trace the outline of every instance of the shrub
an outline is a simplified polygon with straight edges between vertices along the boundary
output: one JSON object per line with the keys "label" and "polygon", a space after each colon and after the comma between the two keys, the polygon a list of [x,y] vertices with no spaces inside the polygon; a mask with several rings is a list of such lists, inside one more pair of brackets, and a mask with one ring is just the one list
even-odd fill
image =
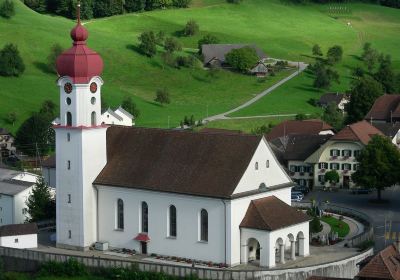
{"label": "shrub", "polygon": [[170,96],[168,91],[165,87],[164,89],[158,89],[156,92],[156,96],[154,100],[155,101],[161,104],[169,104],[170,102]]}
{"label": "shrub", "polygon": [[190,5],[191,1],[192,0],[173,0],[173,6],[181,8],[186,8]]}
{"label": "shrub", "polygon": [[310,229],[311,233],[317,233],[321,231],[323,227],[321,223],[320,224],[320,219],[318,217],[314,217],[310,223]]}
{"label": "shrub", "polygon": [[182,46],[181,44],[176,38],[172,37],[169,37],[165,39],[164,45],[164,49],[168,52],[173,53],[174,51],[178,51],[182,50]]}
{"label": "shrub", "polygon": [[186,24],[183,30],[183,34],[186,36],[192,36],[196,35],[199,31],[199,25],[193,20],[189,20]]}
{"label": "shrub", "polygon": [[57,43],[51,47],[50,53],[47,58],[47,64],[48,68],[51,72],[55,73],[57,72],[56,65],[56,61],[58,56],[63,52],[63,48]]}
{"label": "shrub", "polygon": [[76,277],[88,275],[88,273],[87,269],[83,264],[78,262],[77,260],[73,258],[69,258],[67,261],[63,262],[59,262],[51,261],[43,263],[40,269],[40,270],[39,274],[45,276],[57,276]]}
{"label": "shrub", "polygon": [[17,46],[13,44],[7,44],[0,52],[0,75],[5,76],[17,76],[21,75],[24,71],[25,70],[25,66],[23,61],[19,53]]}
{"label": "shrub", "polygon": [[198,46],[199,52],[201,55],[202,49],[202,45],[207,44],[217,44],[219,43],[219,39],[215,36],[210,34],[206,34],[203,38],[198,41]]}
{"label": "shrub", "polygon": [[312,54],[318,56],[322,56],[323,54],[319,45],[317,44],[315,44],[312,49]]}
{"label": "shrub", "polygon": [[14,3],[10,0],[5,0],[0,6],[0,16],[4,17],[5,18],[10,18],[15,15]]}
{"label": "shrub", "polygon": [[337,45],[334,46],[330,48],[329,49],[327,53],[327,57],[328,63],[333,64],[337,63],[338,62],[342,59],[343,54],[343,50],[341,46]]}

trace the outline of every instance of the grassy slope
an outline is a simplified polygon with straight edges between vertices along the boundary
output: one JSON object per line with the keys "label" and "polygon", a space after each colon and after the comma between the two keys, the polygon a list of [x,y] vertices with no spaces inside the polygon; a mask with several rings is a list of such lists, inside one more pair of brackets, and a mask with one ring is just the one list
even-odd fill
{"label": "grassy slope", "polygon": [[[132,95],[143,114],[137,123],[144,126],[166,127],[169,115],[171,126],[177,125],[184,115],[194,114],[196,118],[205,117],[207,109],[210,115],[222,112],[238,105],[274,82],[270,80],[263,83],[257,82],[254,78],[222,71],[217,79],[211,80],[203,70],[176,69],[164,68],[159,55],[153,60],[137,54],[132,48],[137,42],[137,36],[144,30],[162,30],[171,35],[180,30],[187,20],[194,19],[199,23],[202,31],[197,37],[180,39],[187,48],[195,48],[197,40],[205,33],[210,32],[218,36],[222,42],[254,42],[261,46],[270,56],[307,61],[312,60],[302,54],[308,54],[313,43],[319,43],[324,49],[336,43],[340,44],[344,47],[346,56],[341,71],[347,77],[352,66],[358,62],[349,55],[358,54],[363,42],[367,40],[372,42],[379,50],[391,53],[398,67],[400,54],[395,52],[399,42],[400,10],[361,4],[351,5],[352,12],[351,21],[354,27],[350,29],[345,23],[348,19],[333,19],[324,12],[325,7],[310,5],[304,6],[284,5],[274,0],[249,0],[240,5],[230,5],[221,0],[195,0],[192,8],[149,12],[138,14],[131,14],[91,21],[86,26],[90,32],[89,45],[103,56],[105,63],[103,97],[110,105],[117,106],[125,95]],[[74,22],[61,18],[37,14],[16,1],[17,15],[10,20],[0,19],[0,43],[13,42],[18,45],[27,66],[26,74],[19,78],[0,78],[0,126],[6,126],[3,119],[8,112],[16,110],[19,115],[19,124],[31,111],[36,110],[44,99],[51,99],[58,103],[58,90],[55,84],[56,76],[42,70],[51,45],[57,42],[68,48],[70,44],[68,33]],[[304,74],[278,89],[271,95],[250,107],[234,114],[237,115],[259,115],[277,113],[315,112],[317,109],[307,105],[305,101],[320,94],[313,91],[309,86],[313,81]],[[172,103],[163,107],[153,103],[155,89],[166,87],[171,91]],[[346,79],[336,89],[345,89],[350,80]]]}
{"label": "grassy slope", "polygon": [[323,216],[325,217],[321,217],[321,220],[325,222],[331,226],[331,230],[338,233],[339,237],[342,238],[346,236],[349,233],[350,229],[348,224],[343,221],[341,221],[338,219],[334,217],[329,217]]}

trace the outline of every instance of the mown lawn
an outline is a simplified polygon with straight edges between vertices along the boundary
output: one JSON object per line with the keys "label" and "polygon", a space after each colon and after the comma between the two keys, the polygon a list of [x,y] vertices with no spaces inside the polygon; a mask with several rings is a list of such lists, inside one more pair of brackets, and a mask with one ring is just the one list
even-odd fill
{"label": "mown lawn", "polygon": [[340,220],[332,216],[330,217],[325,216],[321,218],[321,221],[325,222],[331,226],[331,230],[338,233],[339,237],[342,238],[346,236],[349,233],[350,229],[348,224],[343,221],[340,221]]}
{"label": "mown lawn", "polygon": [[[185,52],[196,52],[197,42],[205,33],[213,33],[224,43],[255,43],[272,57],[310,62],[310,49],[314,43],[319,43],[325,52],[330,45],[341,44],[346,52],[343,62],[339,67],[342,78],[339,86],[334,85],[333,90],[348,89],[350,69],[360,62],[354,56],[359,56],[363,42],[369,41],[381,51],[391,54],[396,66],[400,69],[400,54],[397,50],[400,42],[400,10],[365,4],[347,4],[352,13],[335,18],[326,12],[327,6],[319,5],[289,5],[277,0],[248,0],[239,5],[232,5],[223,0],[194,0],[191,8],[165,10],[123,15],[91,21],[85,24],[90,33],[89,46],[100,53],[105,61],[103,97],[110,106],[118,106],[124,96],[132,96],[141,111],[137,124],[141,126],[164,127],[178,125],[185,115],[194,115],[196,119],[223,112],[237,106],[274,83],[288,73],[282,73],[261,83],[253,77],[222,71],[213,79],[204,69],[175,69],[164,65],[159,54],[153,59],[142,56],[135,51],[138,35],[144,30],[163,31],[171,36],[181,29],[189,19],[194,19],[200,24],[201,33],[193,37],[178,39],[183,43]],[[26,72],[19,78],[0,78],[0,127],[5,126],[14,131],[32,111],[37,110],[43,100],[50,99],[58,104],[58,89],[55,83],[56,75],[47,72],[45,65],[50,48],[55,43],[59,43],[66,48],[70,46],[69,32],[75,22],[59,17],[37,14],[15,0],[16,16],[9,20],[0,18],[0,47],[9,42],[17,44],[26,65]],[[302,74],[253,105],[232,115],[237,116],[247,116],[286,113],[312,113],[320,110],[306,103],[311,98],[318,98],[322,93],[311,88],[312,76]],[[155,90],[165,87],[170,91],[172,104],[161,106],[153,102]],[[13,128],[3,120],[10,111],[16,111],[18,115],[17,125]],[[352,27],[347,26],[348,21],[352,22]]]}

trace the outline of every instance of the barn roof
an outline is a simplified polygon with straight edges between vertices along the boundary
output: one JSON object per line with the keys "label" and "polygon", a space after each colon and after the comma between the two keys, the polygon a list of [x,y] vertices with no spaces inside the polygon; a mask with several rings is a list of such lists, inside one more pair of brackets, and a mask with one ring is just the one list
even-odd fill
{"label": "barn roof", "polygon": [[268,141],[287,135],[301,134],[302,135],[318,135],[321,131],[333,130],[333,127],[321,120],[315,119],[308,120],[288,120],[281,123],[272,128],[270,132],[265,136]]}
{"label": "barn roof", "polygon": [[342,100],[345,96],[344,94],[340,93],[326,93],[320,97],[319,102],[322,105],[328,105],[328,104],[333,102],[337,105],[339,105]]}
{"label": "barn roof", "polygon": [[365,117],[365,119],[369,121],[372,120],[379,120],[390,121],[391,118],[400,118],[400,94],[386,94],[379,97],[374,103],[372,107]]}

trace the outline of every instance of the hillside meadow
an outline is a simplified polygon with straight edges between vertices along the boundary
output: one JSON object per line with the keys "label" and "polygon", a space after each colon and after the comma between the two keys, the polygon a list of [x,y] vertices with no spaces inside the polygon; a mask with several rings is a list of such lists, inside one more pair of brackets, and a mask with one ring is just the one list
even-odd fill
{"label": "hillside meadow", "polygon": [[[141,32],[149,30],[166,32],[168,36],[176,36],[188,20],[195,19],[200,26],[201,33],[192,37],[178,37],[184,46],[184,53],[196,52],[197,42],[204,34],[211,33],[219,38],[222,43],[256,43],[271,57],[300,61],[313,62],[310,49],[317,42],[325,52],[330,45],[339,44],[344,48],[344,58],[338,69],[341,75],[341,83],[332,87],[331,91],[343,91],[349,87],[351,68],[362,63],[358,59],[363,43],[369,41],[380,51],[391,54],[396,67],[400,69],[400,53],[398,49],[400,42],[400,10],[365,4],[346,4],[347,12],[342,14],[330,14],[327,5],[292,5],[276,0],[247,0],[239,5],[228,4],[223,0],[194,0],[191,8],[153,11],[93,20],[84,23],[90,34],[88,45],[101,54],[105,63],[103,78],[105,82],[101,95],[111,107],[119,105],[124,96],[131,96],[142,113],[136,123],[141,126],[162,127],[176,127],[185,116],[194,115],[196,119],[223,112],[241,104],[288,74],[284,72],[261,81],[253,77],[222,70],[215,76],[210,76],[205,69],[173,68],[165,65],[159,52],[154,58],[148,58],[136,52],[137,38]],[[17,44],[26,65],[26,71],[21,77],[15,78],[0,77],[0,127],[4,126],[14,131],[31,112],[37,110],[44,99],[51,99],[58,104],[58,89],[55,83],[57,76],[46,69],[46,62],[51,46],[57,42],[67,49],[71,43],[69,32],[75,23],[64,18],[35,13],[19,1],[15,0],[16,16],[9,20],[0,18],[0,47],[9,42]],[[323,92],[311,87],[313,76],[303,73],[251,106],[233,114],[235,116],[246,116],[288,113],[312,113],[320,111],[306,102],[311,98],[318,98]],[[155,90],[166,87],[171,95],[171,104],[162,106],[154,102]],[[5,122],[5,118],[10,111],[16,111],[19,119],[14,127]]]}

